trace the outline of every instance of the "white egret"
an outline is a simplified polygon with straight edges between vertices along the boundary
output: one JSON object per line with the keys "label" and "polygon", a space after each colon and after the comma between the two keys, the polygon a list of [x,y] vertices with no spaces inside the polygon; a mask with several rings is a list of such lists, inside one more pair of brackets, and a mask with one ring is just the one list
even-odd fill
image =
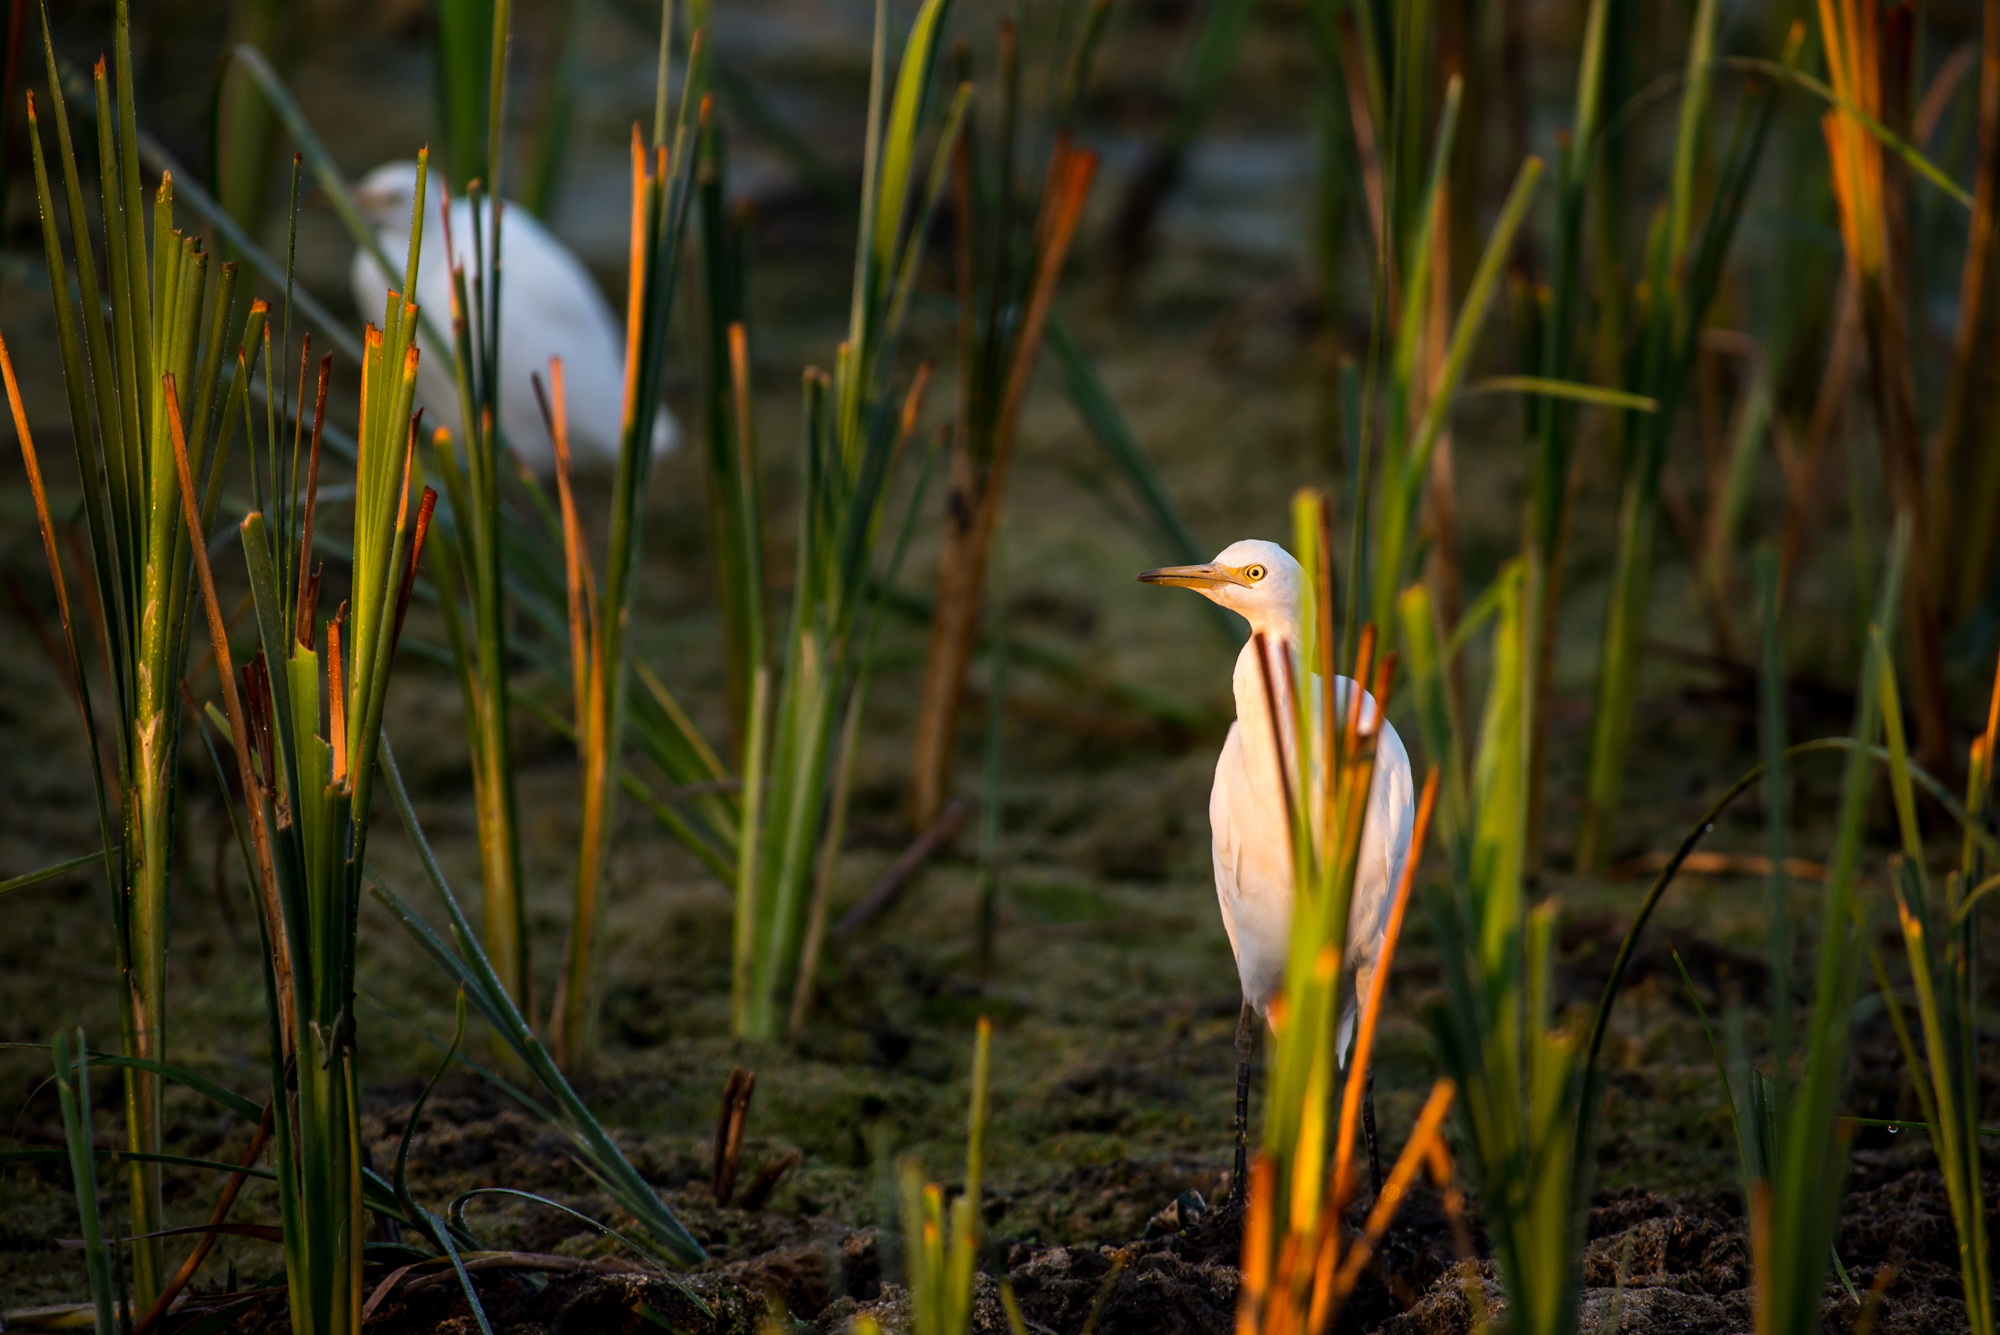
{"label": "white egret", "polygon": [[[1152,569],[1136,576],[1141,582],[1193,588],[1214,602],[1243,616],[1266,644],[1283,727],[1273,731],[1254,634],[1239,653],[1232,675],[1236,714],[1217,763],[1210,803],[1214,876],[1221,913],[1237,962],[1243,998],[1237,1037],[1236,1171],[1230,1194],[1239,1197],[1246,1167],[1248,1080],[1256,1023],[1283,987],[1288,959],[1294,892],[1291,840],[1277,737],[1286,737],[1285,766],[1292,767],[1289,680],[1305,681],[1315,716],[1322,697],[1319,675],[1307,673],[1297,654],[1307,642],[1298,618],[1307,578],[1298,562],[1277,543],[1246,539],[1228,546],[1210,564]],[[1338,1030],[1338,1055],[1343,1066],[1354,1032],[1358,999],[1368,994],[1412,835],[1415,796],[1408,754],[1393,726],[1380,718],[1375,761],[1349,918],[1347,961],[1355,972],[1356,997],[1346,1002]],[[1345,712],[1353,690],[1362,690],[1360,718],[1364,730],[1377,727],[1378,711],[1374,698],[1348,677],[1334,676],[1334,707]],[[1365,1102],[1365,1125],[1372,1168],[1380,1185],[1371,1094]],[[1279,654],[1292,653],[1293,672],[1288,674]]]}
{"label": "white egret", "polygon": [[[547,378],[551,356],[563,358],[570,449],[581,466],[615,462],[623,413],[625,341],[621,324],[583,263],[530,213],[507,201],[501,210],[501,303],[499,425],[503,436],[526,464],[545,476],[554,472],[553,450],[529,379],[532,373]],[[407,251],[418,174],[415,162],[393,162],[373,169],[355,190],[355,200],[389,256],[399,260]],[[451,283],[437,176],[428,185],[421,264],[415,299],[445,338],[451,337]],[[464,439],[451,351],[420,335],[418,397],[430,421]],[[401,287],[403,274],[386,275],[366,250],[357,250],[349,273],[354,300],[365,319],[380,320],[390,286]],[[472,274],[474,213],[469,200],[454,197],[450,207],[452,254]],[[655,458],[674,449],[676,423],[664,407],[654,425],[652,446]],[[487,214],[480,212],[482,245]]]}

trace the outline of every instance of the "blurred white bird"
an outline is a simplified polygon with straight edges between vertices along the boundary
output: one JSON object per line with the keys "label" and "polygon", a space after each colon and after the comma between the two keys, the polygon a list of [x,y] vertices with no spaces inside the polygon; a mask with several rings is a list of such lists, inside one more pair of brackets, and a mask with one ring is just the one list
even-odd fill
{"label": "blurred white bird", "polygon": [[[1313,714],[1318,716],[1322,694],[1319,675],[1307,673],[1297,654],[1306,643],[1298,618],[1306,577],[1298,562],[1275,542],[1247,540],[1233,543],[1208,564],[1147,570],[1136,577],[1142,582],[1191,588],[1247,619],[1253,632],[1263,632],[1283,727],[1273,732],[1254,634],[1239,653],[1232,678],[1237,713],[1218,760],[1210,802],[1214,875],[1221,912],[1237,961],[1244,1002],[1239,1022],[1236,1169],[1231,1191],[1237,1197],[1245,1169],[1249,1065],[1257,1017],[1268,1017],[1269,1004],[1283,988],[1289,955],[1294,886],[1287,804],[1275,736],[1287,737],[1286,767],[1292,767],[1289,680],[1306,680]],[[1368,994],[1412,835],[1415,797],[1408,754],[1394,728],[1382,718],[1349,919],[1347,961],[1355,970],[1356,994],[1344,1007],[1336,1040],[1342,1066],[1355,1030],[1357,999]],[[1334,676],[1334,708],[1345,711],[1357,684],[1347,677]],[[1380,1183],[1371,1095],[1365,1102],[1365,1121],[1371,1164]],[[1362,689],[1360,721],[1364,730],[1377,726],[1378,704]],[[1293,673],[1289,678],[1279,654],[1293,654]]]}
{"label": "blurred white bird", "polygon": [[[625,343],[621,324],[584,265],[532,215],[508,200],[501,211],[501,305],[499,423],[503,435],[527,465],[546,476],[554,472],[553,449],[529,377],[536,373],[547,383],[550,357],[562,357],[570,448],[579,466],[608,465],[616,461],[623,409]],[[394,162],[373,169],[355,190],[355,200],[390,258],[399,264],[407,251],[418,173],[415,162]],[[420,269],[415,299],[444,337],[451,337],[451,289],[439,179],[433,174],[428,185]],[[417,395],[432,424],[448,428],[463,441],[452,351],[422,335]],[[380,322],[391,287],[401,288],[403,274],[386,275],[366,250],[357,250],[349,273],[353,295],[362,318]],[[472,276],[473,212],[469,200],[454,197],[450,207],[452,253]],[[677,425],[663,405],[651,438],[655,458],[671,451],[677,442]]]}

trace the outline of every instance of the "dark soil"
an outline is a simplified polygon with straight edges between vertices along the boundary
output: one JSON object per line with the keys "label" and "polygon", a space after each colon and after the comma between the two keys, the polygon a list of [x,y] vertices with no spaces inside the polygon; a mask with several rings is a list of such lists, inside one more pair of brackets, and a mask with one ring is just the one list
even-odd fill
{"label": "dark soil", "polygon": [[[669,1196],[714,1257],[691,1275],[484,1273],[476,1282],[488,1319],[505,1335],[596,1332],[636,1335],[664,1324],[690,1335],[748,1335],[782,1311],[798,1330],[837,1335],[864,1313],[894,1335],[910,1330],[907,1293],[882,1273],[899,1240],[877,1228],[703,1206],[704,1186],[693,1183]],[[1091,1329],[1111,1334],[1219,1335],[1234,1328],[1240,1227],[1234,1208],[1222,1205],[1185,1230],[1095,1245],[1041,1246],[994,1236],[984,1250],[972,1326],[977,1335],[1005,1335],[1009,1328],[999,1297],[999,1281],[1010,1284],[1031,1333],[1061,1335]],[[1676,1198],[1635,1189],[1600,1196],[1589,1214],[1580,1329],[1658,1335],[1733,1335],[1752,1329],[1748,1257],[1739,1198],[1731,1191],[1695,1192]],[[1902,1335],[1965,1329],[1953,1234],[1941,1179],[1921,1152],[1860,1152],[1838,1247],[1852,1282],[1864,1295],[1881,1290],[1873,1330]],[[1334,1328],[1343,1335],[1471,1335],[1468,1294],[1490,1319],[1504,1316],[1505,1300],[1488,1257],[1464,1264],[1434,1193],[1416,1190]],[[476,1330],[455,1281],[438,1276],[388,1298],[368,1326],[383,1335]],[[1188,1166],[1136,1161],[1109,1172],[1078,1172],[1057,1186],[1116,1209],[1138,1210],[1190,1176]],[[1826,1330],[1847,1335],[1862,1307],[1830,1276],[1825,1307]],[[282,1299],[274,1294],[244,1308],[239,1330],[282,1331]],[[238,1306],[244,1301],[219,1294],[188,1305],[188,1313]],[[529,1228],[518,1241],[524,1246],[560,1245],[560,1236]],[[1989,1179],[1989,1219],[1996,1213],[1996,1183]]]}

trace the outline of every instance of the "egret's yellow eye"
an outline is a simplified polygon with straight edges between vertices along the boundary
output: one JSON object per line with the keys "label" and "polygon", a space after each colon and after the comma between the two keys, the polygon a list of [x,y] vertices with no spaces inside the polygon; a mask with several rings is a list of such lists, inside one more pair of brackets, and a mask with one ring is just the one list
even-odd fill
{"label": "egret's yellow eye", "polygon": [[1244,575],[1251,581],[1260,581],[1265,575],[1265,568],[1261,565],[1253,565],[1245,568]]}

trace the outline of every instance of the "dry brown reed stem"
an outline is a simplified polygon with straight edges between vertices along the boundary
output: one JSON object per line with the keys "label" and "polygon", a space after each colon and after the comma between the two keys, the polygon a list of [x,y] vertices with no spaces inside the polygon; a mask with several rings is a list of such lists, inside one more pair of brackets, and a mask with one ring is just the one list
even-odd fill
{"label": "dry brown reed stem", "polygon": [[[1373,662],[1376,634],[1373,622],[1363,625],[1357,637],[1358,643],[1352,680],[1359,687],[1368,680]],[[1336,756],[1344,758],[1352,755],[1357,744],[1361,715],[1360,690],[1349,694],[1341,747]],[[1331,709],[1333,702],[1329,695],[1326,707]]]}
{"label": "dry brown reed stem", "polygon": [[[1749,1231],[1753,1279],[1770,1274],[1772,1240],[1771,1236],[1773,1204],[1772,1191],[1768,1180],[1759,1179],[1751,1184],[1749,1208]],[[1754,1329],[1761,1332],[1771,1329],[1772,1294],[1768,1283],[1753,1283],[1753,1301]]]}
{"label": "dry brown reed stem", "polygon": [[277,878],[269,829],[265,821],[259,779],[249,751],[249,734],[200,517],[174,376],[169,372],[163,378],[166,408],[184,514],[203,600],[248,819],[275,986],[281,1010],[281,1034],[287,1058],[294,1055],[297,1031],[289,940],[277,891]]}
{"label": "dry brown reed stem", "polygon": [[1400,302],[1396,292],[1394,266],[1385,235],[1385,194],[1378,139],[1367,94],[1367,80],[1361,61],[1351,14],[1343,9],[1337,20],[1338,44],[1351,124],[1355,138],[1374,249],[1378,266],[1388,281],[1388,305],[1391,310],[1400,309]]}
{"label": "dry brown reed stem", "polygon": [[587,715],[591,663],[594,657],[597,617],[595,581],[574,496],[573,483],[573,462],[567,430],[566,400],[561,358],[550,358],[550,395],[543,405],[555,456],[567,591],[567,609],[571,651],[574,716],[580,723]]}
{"label": "dry brown reed stem", "polygon": [[57,598],[59,615],[71,648],[71,657],[66,684],[84,719],[86,736],[94,736],[81,678],[81,659],[76,654],[77,642],[74,619],[42,475],[11,358],[4,337],[0,337],[0,367],[35,508],[46,561],[49,567]]}
{"label": "dry brown reed stem", "polygon": [[[1932,449],[1928,502],[1933,521],[1925,550],[1937,588],[1947,590],[1953,555],[1961,550],[1960,524],[1939,521],[1954,516],[1953,490],[1962,484],[1959,462],[1964,440],[1979,438],[1992,419],[1985,397],[1971,392],[1986,331],[1990,325],[1990,277],[1996,233],[1996,184],[2000,184],[2000,0],[1984,0],[1979,52],[1978,133],[1972,216],[1961,274],[1958,317],[1944,407]],[[1969,595],[1984,585],[1985,564],[1968,564],[1965,569],[1983,572],[1977,583],[1962,579],[1952,591],[1959,614],[1969,609]],[[1933,126],[1944,108],[1935,88],[1943,86],[1942,71],[1924,105]],[[1919,124],[1920,143],[1927,139],[1929,126]]]}
{"label": "dry brown reed stem", "polygon": [[1356,1191],[1354,1152],[1362,1098],[1369,1074],[1373,1043],[1393,961],[1416,872],[1434,808],[1440,772],[1434,763],[1427,774],[1412,828],[1410,848],[1396,886],[1368,994],[1360,1011],[1355,1041],[1343,1092],[1335,1151],[1333,1200],[1336,1211],[1344,1210]]}
{"label": "dry brown reed stem", "polygon": [[[433,520],[438,494],[434,489],[426,486],[420,498],[410,549],[413,558],[405,564],[397,598],[396,613],[392,629],[391,646],[398,645],[417,576],[416,557],[421,555],[427,540],[429,528]],[[414,456],[417,423],[422,415],[420,411],[413,419],[408,455],[412,461]],[[406,508],[409,482],[416,474],[416,469],[406,462],[405,473],[404,502]]]}
{"label": "dry brown reed stem", "polygon": [[1240,1270],[1240,1295],[1236,1326],[1237,1335],[1260,1335],[1259,1312],[1271,1282],[1271,1237],[1273,1229],[1271,1202],[1276,1183],[1276,1168],[1269,1156],[1261,1153],[1252,1161],[1247,1189],[1249,1203],[1243,1227],[1243,1255]]}
{"label": "dry brown reed stem", "polygon": [[713,1199],[718,1206],[726,1206],[732,1196],[740,1162],[745,1127],[756,1080],[755,1074],[742,1067],[733,1067],[726,1080],[720,1105],[712,1167],[711,1187]]}
{"label": "dry brown reed stem", "polygon": [[1297,813],[1284,743],[1285,728],[1280,721],[1277,695],[1269,661],[1270,641],[1263,631],[1259,630],[1253,636],[1269,724],[1273,735],[1274,752],[1286,811],[1288,829],[1296,829]]}
{"label": "dry brown reed stem", "polygon": [[1996,742],[2000,740],[2000,662],[1996,662],[1995,679],[1989,695],[1989,712],[1982,738],[1986,756],[1992,756]]}
{"label": "dry brown reed stem", "polygon": [[[1905,268],[1908,244],[1903,208],[1904,169],[1884,152],[1880,141],[1855,115],[1836,109],[1822,117],[1847,264],[1859,289],[1883,467],[1897,517],[1917,533],[1928,532],[1926,511],[1925,460],[1916,417],[1906,309]],[[1818,0],[1830,83],[1845,102],[1879,119],[1895,132],[1908,130],[1907,84],[1912,42],[1912,12],[1901,4],[1884,11],[1877,0]],[[1902,614],[1924,764],[1941,773],[1954,762],[1940,641],[1940,612],[1930,562],[1918,558],[1905,564]]]}
{"label": "dry brown reed stem", "polygon": [[[945,802],[964,682],[977,639],[986,566],[1006,486],[1020,413],[1036,368],[1043,328],[1096,171],[1097,155],[1073,147],[1064,133],[1052,148],[1035,231],[1036,272],[1013,344],[995,423],[980,459],[974,441],[964,437],[954,454],[946,501],[946,530],[917,723],[912,772],[912,820],[921,829],[934,823]],[[968,305],[977,299],[969,286],[961,282],[960,303]],[[970,437],[972,425],[961,417],[961,435]],[[960,216],[961,231],[970,231],[971,218]]]}
{"label": "dry brown reed stem", "polygon": [[132,1328],[132,1335],[145,1335],[165,1314],[199,1269],[212,1249],[247,1177],[247,1170],[255,1165],[273,1131],[275,1105],[267,1100],[258,1128],[240,1161],[240,1169],[229,1177],[211,1213],[207,1232],[198,1240],[193,1250],[150,1308]]}

